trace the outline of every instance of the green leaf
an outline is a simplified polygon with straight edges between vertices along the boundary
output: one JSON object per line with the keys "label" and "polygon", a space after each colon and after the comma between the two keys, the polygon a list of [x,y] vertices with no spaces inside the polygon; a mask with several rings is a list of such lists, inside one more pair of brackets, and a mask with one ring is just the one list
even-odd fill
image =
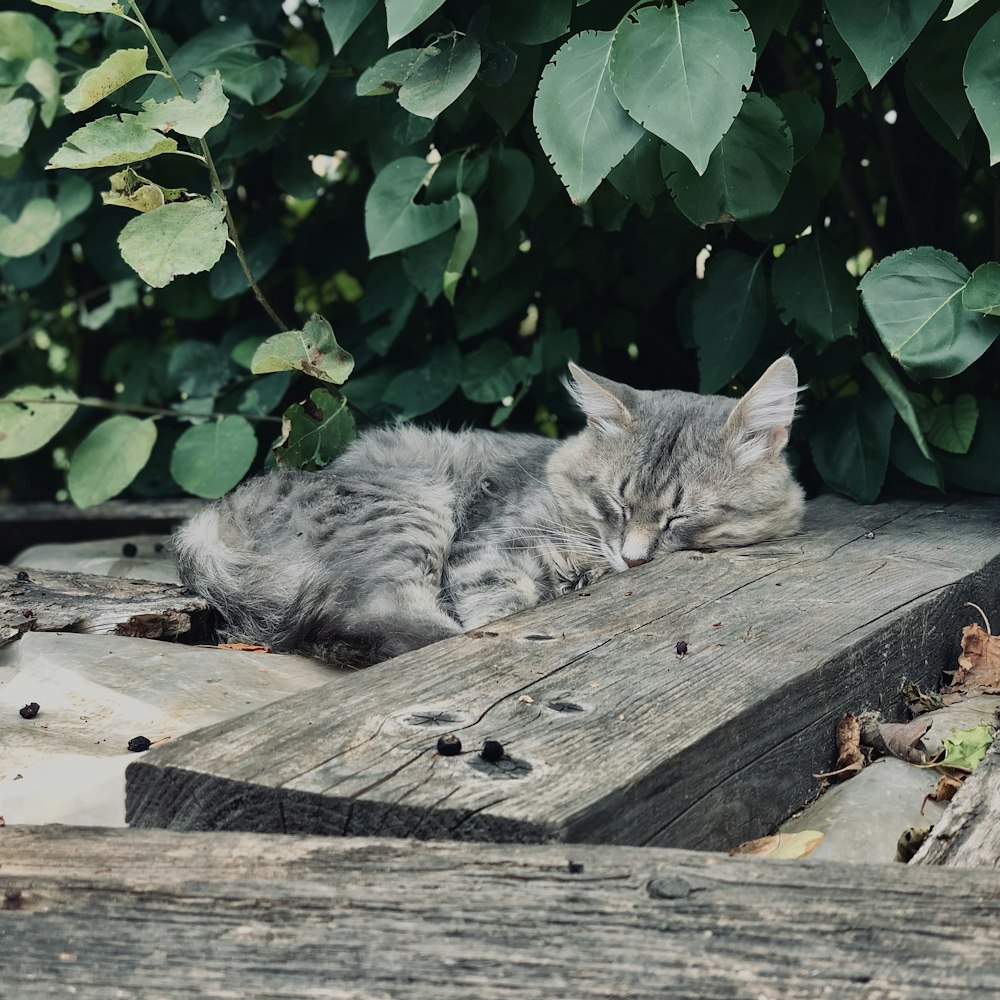
{"label": "green leaf", "polygon": [[533,117],[538,139],[575,204],[586,202],[601,182],[642,137],[644,130],[623,111],[612,88],[609,73],[609,62],[614,32],[584,32],[568,40],[555,54],[543,71],[534,105]]}
{"label": "green leaf", "polygon": [[991,17],[978,32],[969,47],[963,72],[968,98],[979,122],[989,141],[990,165],[1000,164],[1000,11]]}
{"label": "green leaf", "polygon": [[968,452],[963,455],[944,453],[940,455],[940,463],[945,473],[948,483],[966,489],[1000,495],[1000,463],[996,460],[1000,452],[1000,401],[983,397],[979,402],[980,415],[977,429]]}
{"label": "green leaf", "polygon": [[369,246],[369,255],[373,259],[426,241],[450,228],[458,221],[459,211],[457,197],[440,204],[417,205],[414,199],[435,170],[419,157],[403,157],[386,165],[379,173],[367,194],[365,206],[365,225]]}
{"label": "green leaf", "polygon": [[387,54],[362,73],[355,86],[356,94],[363,97],[380,96],[398,91],[405,81],[422,50],[413,48],[402,50]]}
{"label": "green leaf", "polygon": [[237,393],[235,400],[236,411],[250,418],[259,418],[270,414],[276,407],[290,387],[293,377],[292,372],[278,372],[259,376]]}
{"label": "green leaf", "polygon": [[751,219],[766,215],[775,208],[788,184],[793,162],[792,141],[785,122],[776,104],[768,98],[755,94],[748,94],[735,121],[711,154],[706,168],[700,177],[685,155],[669,146],[662,147],[660,157],[664,176],[679,208],[696,225]]}
{"label": "green leaf", "polygon": [[102,13],[120,13],[120,7],[116,0],[31,0],[35,4],[63,11],[81,14]]}
{"label": "green leaf", "polygon": [[108,179],[112,190],[101,193],[102,204],[128,208],[140,212],[149,212],[161,207],[169,201],[184,201],[196,197],[188,192],[177,189],[165,189],[139,175],[129,166],[123,170],[111,175]]}
{"label": "green leaf", "polygon": [[521,150],[502,148],[496,152],[490,172],[489,189],[493,199],[497,219],[504,226],[510,226],[519,219],[530,198],[534,183],[534,169],[529,158]]}
{"label": "green leaf", "polygon": [[491,34],[506,41],[534,46],[540,45],[558,38],[569,30],[572,6],[571,0],[544,0],[544,2],[509,2],[494,4],[492,12]]}
{"label": "green leaf", "polygon": [[540,48],[533,46],[517,50],[517,59],[512,77],[503,85],[495,88],[482,85],[474,85],[479,101],[484,109],[499,126],[506,136],[521,119],[533,100],[538,82],[538,70],[540,59]]}
{"label": "green leaf", "polygon": [[882,261],[865,275],[860,285],[863,304],[887,350],[915,378],[944,378],[963,372],[986,351],[1000,332],[1000,325],[983,316],[963,308],[961,294],[970,277],[966,268],[949,253],[927,247],[920,247],[900,252]]}
{"label": "green leaf", "polygon": [[994,738],[994,729],[985,723],[977,726],[953,731],[949,737],[945,737],[942,741],[944,756],[933,764],[937,767],[949,767],[972,771],[979,765],[992,745]]}
{"label": "green leaf", "polygon": [[952,0],[952,4],[950,10],[943,20],[948,21],[956,18],[976,4],[979,0]]}
{"label": "green leaf", "polygon": [[443,292],[448,302],[453,305],[457,285],[474,250],[478,236],[478,218],[475,206],[470,197],[460,192],[457,196],[459,204],[459,227],[451,254],[447,262],[443,277]]}
{"label": "green leaf", "polygon": [[829,14],[839,33],[862,67],[870,84],[874,87],[906,51],[940,5],[940,0],[826,0]]}
{"label": "green leaf", "polygon": [[203,138],[210,129],[222,122],[229,108],[229,101],[223,92],[221,76],[215,73],[202,79],[195,101],[182,97],[177,97],[163,103],[151,99],[143,103],[143,111],[137,115],[137,121],[142,125],[165,132],[174,131],[196,138]]}
{"label": "green leaf", "polygon": [[165,287],[178,275],[197,273],[211,269],[225,251],[228,230],[222,209],[207,198],[198,198],[191,201],[168,204],[132,218],[121,231],[118,242],[122,257],[146,283],[155,288]]}
{"label": "green leaf", "polygon": [[927,459],[921,452],[917,443],[907,427],[901,424],[894,424],[891,438],[889,459],[892,465],[905,475],[917,482],[944,492],[945,487],[943,470],[937,459]]}
{"label": "green leaf", "polygon": [[836,103],[838,107],[847,102],[867,84],[865,72],[827,14],[824,20],[823,32],[824,46],[828,54],[835,78],[837,94]]}
{"label": "green leaf", "polygon": [[320,380],[342,385],[354,369],[354,358],[339,345],[328,321],[320,315],[314,313],[302,329],[283,332],[268,338],[256,349],[251,364],[251,371],[255,374],[288,370],[298,370]]}
{"label": "green leaf", "polygon": [[220,345],[198,340],[183,340],[172,349],[167,368],[168,380],[185,396],[198,398],[210,396],[229,382],[235,373],[226,352]]}
{"label": "green leaf", "polygon": [[12,222],[0,214],[0,255],[7,257],[20,258],[31,256],[47,245],[63,224],[62,217],[56,203],[47,198],[34,198],[25,205],[16,221]]}
{"label": "green leaf", "polygon": [[262,59],[253,51],[244,49],[234,51],[219,59],[213,67],[221,74],[223,88],[227,93],[252,105],[261,105],[267,103],[281,91],[287,70],[284,61],[278,57]]}
{"label": "green leaf", "polygon": [[114,166],[146,159],[176,150],[178,143],[156,131],[142,126],[134,116],[110,115],[96,120],[72,133],[52,157],[46,168],[61,168],[81,169],[103,166]]}
{"label": "green leaf", "polygon": [[698,364],[700,375],[699,391],[703,393],[716,392],[738,373],[753,355],[762,334],[767,311],[767,294],[761,257],[754,258],[736,251],[726,250],[709,258],[705,277],[695,285],[692,316],[693,337],[698,350]]}
{"label": "green leaf", "polygon": [[968,394],[961,394],[950,404],[931,405],[925,404],[919,411],[920,422],[929,442],[936,447],[953,454],[964,454],[968,452],[974,436],[979,416],[979,409],[976,399]]}
{"label": "green leaf", "polygon": [[56,67],[39,56],[32,60],[25,69],[24,78],[38,93],[42,98],[40,109],[40,116],[46,128],[51,126],[60,108],[60,75]]}
{"label": "green leaf", "polygon": [[419,52],[398,93],[398,103],[406,110],[419,117],[434,119],[459,98],[475,77],[481,63],[481,53],[478,43],[472,38],[455,33],[440,38]]}
{"label": "green leaf", "polygon": [[756,61],[753,36],[746,18],[729,0],[692,0],[666,8],[646,7],[631,11],[618,25],[611,50],[611,81],[620,103],[635,120],[688,157],[700,175],[706,170],[711,152],[726,133],[739,112],[753,76]]}
{"label": "green leaf", "polygon": [[508,345],[496,339],[490,339],[461,359],[460,387],[466,398],[475,402],[486,403],[498,402],[514,393],[520,380],[513,361],[523,359],[515,359]]}
{"label": "green leaf", "polygon": [[5,157],[12,156],[22,148],[29,137],[35,114],[35,103],[27,98],[15,98],[0,106],[0,156]]}
{"label": "green leaf", "polygon": [[78,112],[88,109],[132,80],[146,74],[148,50],[145,46],[141,48],[129,49],[120,49],[112,53],[98,66],[83,73],[75,87],[64,96],[64,104],[69,111]]}
{"label": "green leaf", "polygon": [[813,150],[822,136],[825,122],[823,109],[816,99],[802,91],[792,90],[776,96],[776,102],[781,114],[787,124],[792,136],[794,152],[794,162],[798,163]]}
{"label": "green leaf", "polygon": [[231,415],[188,428],[176,441],[170,460],[170,472],[177,483],[190,494],[209,499],[218,498],[237,485],[252,465],[257,451],[257,439],[251,424],[241,416]]}
{"label": "green leaf", "polygon": [[458,385],[460,369],[460,358],[458,350],[452,341],[435,349],[420,367],[397,374],[384,389],[383,402],[394,409],[399,420],[406,420],[428,413],[447,401]]}
{"label": "green leaf", "polygon": [[81,303],[80,312],[80,324],[84,329],[93,330],[99,329],[107,323],[120,310],[137,305],[139,301],[137,282],[133,277],[111,283],[107,301],[89,308]]}
{"label": "green leaf", "polygon": [[422,24],[443,4],[444,0],[385,0],[386,17],[388,36],[388,43],[390,47],[407,34]]}
{"label": "green leaf", "polygon": [[377,0],[324,0],[322,13],[324,24],[331,39],[334,55],[338,55],[343,47],[375,6]]}
{"label": "green leaf", "polygon": [[292,404],[285,412],[282,419],[282,437],[273,450],[277,464],[283,467],[314,471],[325,466],[343,452],[356,435],[355,422],[343,398],[335,396],[325,388],[315,388],[305,402]]}
{"label": "green leaf", "polygon": [[[443,290],[443,276],[453,249],[455,240],[451,232],[447,231],[416,247],[409,248],[402,253],[402,267],[410,284],[423,295],[429,305],[434,303]],[[366,298],[370,293],[370,289],[366,289]]]}
{"label": "green leaf", "polygon": [[56,387],[43,388],[36,385],[28,385],[12,390],[0,399],[0,459],[16,458],[33,452],[44,446],[60,431],[76,412],[78,398],[72,390]]}
{"label": "green leaf", "polygon": [[788,324],[795,322],[797,331],[803,338],[821,347],[845,337],[855,337],[858,317],[858,295],[854,278],[847,271],[843,257],[829,239],[817,229],[811,234],[786,247],[784,253],[773,263],[770,288],[782,322]]}
{"label": "green leaf", "polygon": [[911,434],[923,457],[930,462],[934,462],[934,458],[924,434],[921,423],[910,396],[888,360],[881,355],[874,352],[869,352],[862,356],[862,361],[882,388]]}
{"label": "green leaf", "polygon": [[657,137],[647,132],[642,135],[637,143],[618,165],[610,171],[607,178],[610,183],[620,194],[647,209],[651,209],[654,200],[665,188],[660,159],[660,151],[663,145]]}
{"label": "green leaf", "polygon": [[963,307],[968,310],[994,316],[1000,316],[1000,263],[988,262],[977,267],[963,290],[962,297]]}
{"label": "green leaf", "polygon": [[828,402],[817,415],[810,438],[811,453],[817,469],[824,480],[832,488],[864,504],[873,503],[881,490],[887,469],[890,439],[894,414],[893,406],[888,397],[880,393],[862,393],[857,395]]}
{"label": "green leaf", "polygon": [[108,500],[129,486],[148,461],[157,437],[156,425],[151,419],[142,420],[130,415],[116,415],[95,426],[73,452],[68,473],[67,486],[71,498],[78,507],[87,508]]}

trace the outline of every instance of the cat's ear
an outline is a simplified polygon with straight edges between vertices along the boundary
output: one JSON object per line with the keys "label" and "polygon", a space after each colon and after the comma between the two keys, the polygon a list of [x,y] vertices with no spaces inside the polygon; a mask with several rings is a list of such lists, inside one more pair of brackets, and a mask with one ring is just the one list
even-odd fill
{"label": "cat's ear", "polygon": [[604,431],[620,431],[632,424],[633,418],[628,406],[629,388],[591,373],[570,362],[569,367],[569,377],[564,380],[566,387],[577,404],[586,415],[588,424]]}
{"label": "cat's ear", "polygon": [[797,369],[791,358],[786,355],[773,362],[731,412],[726,424],[726,432],[735,448],[738,465],[748,465],[765,458],[777,456],[787,444],[790,426],[795,414],[798,389]]}

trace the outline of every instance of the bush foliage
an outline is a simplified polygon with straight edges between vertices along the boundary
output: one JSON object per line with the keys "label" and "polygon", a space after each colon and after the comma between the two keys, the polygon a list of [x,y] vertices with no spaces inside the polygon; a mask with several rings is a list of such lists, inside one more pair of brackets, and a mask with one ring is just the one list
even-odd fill
{"label": "bush foliage", "polygon": [[82,507],[118,494],[219,496],[261,466],[321,467],[348,444],[359,422],[423,418],[562,433],[575,421],[558,383],[569,357],[632,385],[740,393],[776,355],[790,350],[809,386],[795,441],[802,477],[870,503],[888,478],[1000,493],[1000,172],[1000,0],[699,0],[632,7],[624,0],[483,3],[478,0],[325,0],[324,6],[257,0],[42,0],[13,2],[0,15],[0,441],[8,496],[51,496],[64,489]]}

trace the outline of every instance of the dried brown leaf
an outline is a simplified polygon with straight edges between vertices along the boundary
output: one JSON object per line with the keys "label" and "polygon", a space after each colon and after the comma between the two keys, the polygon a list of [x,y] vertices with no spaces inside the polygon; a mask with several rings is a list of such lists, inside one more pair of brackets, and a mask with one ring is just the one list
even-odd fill
{"label": "dried brown leaf", "polygon": [[993,694],[1000,693],[1000,636],[992,635],[976,623],[963,627],[961,643],[962,652],[958,659],[958,668],[953,675],[951,684],[941,689],[943,694],[955,693],[968,697],[984,693]]}
{"label": "dried brown leaf", "polygon": [[965,774],[943,774],[938,780],[934,790],[923,798],[920,811],[923,816],[924,806],[928,800],[940,802],[946,802],[951,800],[964,783]]}
{"label": "dried brown leaf", "polygon": [[272,653],[271,648],[263,645],[252,644],[237,642],[231,643],[221,643],[217,644],[217,648],[224,649],[229,649],[241,651]]}
{"label": "dried brown leaf", "polygon": [[743,843],[731,851],[730,855],[750,855],[766,857],[774,859],[794,859],[806,857],[816,849],[825,836],[821,831],[805,830],[787,834],[775,834]]}
{"label": "dried brown leaf", "polygon": [[863,721],[861,727],[861,741],[883,755],[893,756],[912,764],[927,764],[932,760],[920,742],[932,725],[932,721],[919,718],[906,723],[889,723],[870,718]]}
{"label": "dried brown leaf", "polygon": [[860,749],[860,723],[858,718],[850,713],[846,713],[839,721],[836,728],[835,738],[838,755],[834,770],[812,775],[821,779],[832,778],[844,781],[860,772],[865,765],[865,759]]}

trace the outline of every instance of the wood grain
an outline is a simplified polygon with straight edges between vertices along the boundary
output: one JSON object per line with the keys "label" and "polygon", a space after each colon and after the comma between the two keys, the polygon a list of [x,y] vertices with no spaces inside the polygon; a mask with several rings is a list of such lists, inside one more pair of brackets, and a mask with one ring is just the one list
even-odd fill
{"label": "wood grain", "polygon": [[71,996],[81,1000],[303,1000],[552,1000],[557,997],[654,1000],[807,1000],[833,997],[854,1000],[955,1000],[996,996],[1000,988],[1000,874],[902,866],[842,866],[819,862],[776,862],[669,850],[587,845],[523,846],[152,831],[9,827],[0,830],[0,985],[4,996],[24,1000]]}
{"label": "wood grain", "polygon": [[1000,751],[1000,745],[995,744],[956,794],[911,862],[916,865],[941,865],[968,868],[974,867],[996,869],[1000,866]]}
{"label": "wood grain", "polygon": [[[127,813],[132,825],[505,841],[587,841],[723,849],[771,830],[817,791],[812,774],[832,766],[834,721],[848,709],[880,708],[892,715],[904,679],[932,686],[955,658],[967,600],[995,607],[1000,593],[1000,501],[895,502],[867,508],[826,496],[810,503],[805,534],[776,544],[713,553],[678,553],[597,583],[593,588],[386,663],[261,710],[158,747],[128,768]],[[438,736],[459,734],[467,753],[445,758],[434,752]],[[486,738],[501,740],[509,757],[489,765],[476,754]],[[689,643],[686,657],[675,655],[678,640]]]}
{"label": "wood grain", "polygon": [[25,631],[76,632],[111,634],[176,641],[197,642],[210,637],[215,621],[214,613],[206,602],[177,585],[76,573],[21,568],[0,565],[0,646],[19,638]]}

